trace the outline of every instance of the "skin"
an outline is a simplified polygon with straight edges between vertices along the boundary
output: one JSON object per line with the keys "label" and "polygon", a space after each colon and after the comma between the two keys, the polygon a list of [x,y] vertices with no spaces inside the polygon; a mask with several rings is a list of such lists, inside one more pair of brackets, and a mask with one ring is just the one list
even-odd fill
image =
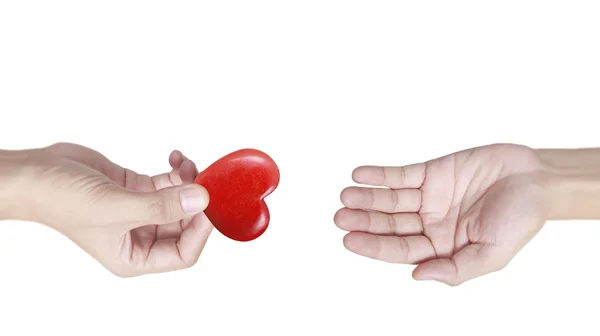
{"label": "skin", "polygon": [[197,261],[213,228],[202,212],[209,202],[208,194],[203,187],[193,184],[193,180],[198,173],[196,166],[179,151],[173,151],[169,157],[171,172],[151,177],[139,174],[116,164],[92,149],[69,143],[60,143],[44,148],[20,151],[0,151],[0,215],[0,219],[12,219],[32,221],[44,224],[65,235],[97,260],[111,272],[120,277],[129,277],[176,270],[190,267]]}
{"label": "skin", "polygon": [[342,190],[341,199],[344,207],[335,214],[334,221],[339,228],[349,232],[344,238],[344,247],[357,254],[386,262],[416,265],[412,277],[417,280],[432,280],[455,286],[483,275],[503,269],[543,226],[548,219],[600,219],[600,149],[557,150],[553,149],[533,149],[525,146],[510,144],[494,144],[461,151],[425,162],[396,167],[362,166],[355,169],[352,174],[353,181],[367,186],[352,186]]}
{"label": "skin", "polygon": [[[454,286],[505,267],[544,225],[546,221],[557,219],[600,219],[600,149],[535,149],[515,144],[495,144],[465,150],[420,163],[396,167],[361,166],[351,174],[355,182],[368,186],[345,188],[340,195],[344,208],[335,213],[334,223],[347,232],[343,244],[354,253],[382,261],[417,265],[412,276],[418,280],[433,280]],[[173,151],[169,157],[171,172],[149,177],[121,167],[94,150],[76,144],[60,143],[44,148],[16,151],[0,151],[0,218],[32,221],[44,224],[67,236],[114,274],[129,277],[188,268],[197,262],[213,227],[203,213],[210,199],[204,188],[192,183],[198,172],[194,164],[179,151]]]}

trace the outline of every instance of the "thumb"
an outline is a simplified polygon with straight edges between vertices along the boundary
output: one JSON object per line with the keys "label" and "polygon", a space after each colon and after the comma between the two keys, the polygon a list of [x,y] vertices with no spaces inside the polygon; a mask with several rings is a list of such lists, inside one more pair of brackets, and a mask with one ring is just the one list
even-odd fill
{"label": "thumb", "polygon": [[202,186],[195,184],[184,185],[169,187],[150,192],[140,192],[128,190],[122,190],[117,196],[116,202],[121,205],[115,215],[115,221],[125,224],[130,224],[135,227],[151,224],[165,224],[179,221],[197,214],[205,210],[208,205],[209,197],[207,190]]}
{"label": "thumb", "polygon": [[451,286],[457,286],[467,281],[489,273],[501,270],[508,262],[503,256],[503,254],[499,247],[480,243],[477,243],[468,245],[449,258],[434,259],[423,263],[416,267],[413,273],[413,278],[417,280],[433,280],[441,282]]}

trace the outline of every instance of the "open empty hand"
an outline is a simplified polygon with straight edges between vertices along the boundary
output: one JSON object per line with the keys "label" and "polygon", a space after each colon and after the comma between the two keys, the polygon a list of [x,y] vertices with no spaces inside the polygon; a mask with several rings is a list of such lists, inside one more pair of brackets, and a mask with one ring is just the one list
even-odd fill
{"label": "open empty hand", "polygon": [[418,265],[413,272],[413,277],[418,280],[435,280],[454,286],[482,275],[502,269],[529,240],[541,229],[546,219],[543,184],[538,177],[542,167],[535,151],[525,146],[506,144],[496,144],[461,151],[425,162],[398,167],[363,166],[354,170],[352,176],[354,181],[371,187],[348,187],[341,192],[341,200],[345,207],[336,212],[334,220],[338,227],[349,232],[344,238],[346,248],[360,255],[389,262]]}

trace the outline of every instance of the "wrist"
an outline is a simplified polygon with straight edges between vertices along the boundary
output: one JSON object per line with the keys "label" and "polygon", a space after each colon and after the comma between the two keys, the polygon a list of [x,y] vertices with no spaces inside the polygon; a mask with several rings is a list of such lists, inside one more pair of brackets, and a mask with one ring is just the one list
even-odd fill
{"label": "wrist", "polygon": [[600,219],[600,149],[542,149],[537,151],[542,165],[541,174],[546,192],[549,220],[584,219]]}
{"label": "wrist", "polygon": [[0,151],[0,220],[12,219],[19,220],[29,220],[29,209],[32,204],[30,195],[30,190],[31,172],[34,165],[32,158],[33,150],[25,150],[21,151]]}

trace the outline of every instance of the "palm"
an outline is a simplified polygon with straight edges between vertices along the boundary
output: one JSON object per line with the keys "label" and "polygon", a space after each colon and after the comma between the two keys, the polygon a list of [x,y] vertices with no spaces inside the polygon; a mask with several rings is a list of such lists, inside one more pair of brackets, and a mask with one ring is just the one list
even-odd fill
{"label": "palm", "polygon": [[[336,223],[343,229],[352,231],[345,239],[346,247],[359,254],[391,262],[420,264],[414,272],[416,278],[448,278],[447,283],[456,284],[475,276],[467,273],[485,273],[501,268],[539,229],[543,223],[540,204],[541,195],[533,176],[539,169],[539,164],[533,151],[525,147],[513,145],[493,145],[462,151],[423,163],[400,167],[360,167],[353,174],[356,182],[378,186],[386,186],[391,189],[348,187],[342,194],[342,200],[347,207],[336,214]],[[466,265],[487,264],[473,271]]]}

